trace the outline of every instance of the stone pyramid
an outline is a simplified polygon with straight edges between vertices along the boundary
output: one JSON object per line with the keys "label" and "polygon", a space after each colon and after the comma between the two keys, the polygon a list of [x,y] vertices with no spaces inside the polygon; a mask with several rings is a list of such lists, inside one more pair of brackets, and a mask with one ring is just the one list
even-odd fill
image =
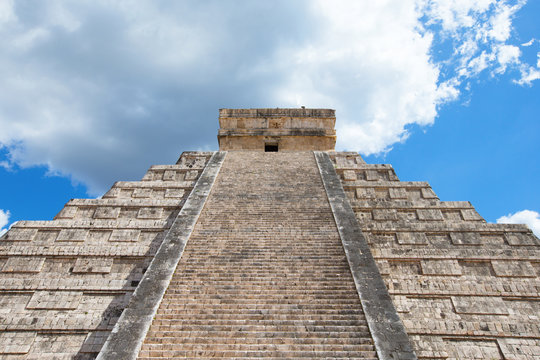
{"label": "stone pyramid", "polygon": [[366,164],[357,153],[335,152],[335,112],[330,109],[221,109],[219,137],[220,152],[184,152],[176,164],[152,166],[140,182],[118,182],[100,199],[76,199],[69,201],[53,221],[20,221],[0,241],[0,359],[204,359],[209,358],[264,359],[540,359],[540,242],[525,225],[487,224],[469,202],[440,201],[427,182],[401,182],[390,165]]}

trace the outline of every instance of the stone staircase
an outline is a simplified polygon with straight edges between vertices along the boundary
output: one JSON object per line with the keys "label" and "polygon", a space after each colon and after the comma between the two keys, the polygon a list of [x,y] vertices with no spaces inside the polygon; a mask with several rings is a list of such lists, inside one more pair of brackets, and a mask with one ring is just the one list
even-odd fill
{"label": "stone staircase", "polygon": [[139,354],[139,359],[178,358],[333,358],[377,358],[375,350],[314,157],[312,152],[283,153],[229,152],[210,195],[186,247]]}

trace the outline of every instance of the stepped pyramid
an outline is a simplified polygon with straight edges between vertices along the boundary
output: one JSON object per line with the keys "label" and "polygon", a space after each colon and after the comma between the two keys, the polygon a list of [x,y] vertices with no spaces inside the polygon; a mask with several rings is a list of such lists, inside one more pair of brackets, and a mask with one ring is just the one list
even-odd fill
{"label": "stepped pyramid", "polygon": [[401,182],[390,165],[366,164],[357,153],[335,151],[335,112],[331,109],[221,109],[219,137],[220,152],[184,152],[176,164],[152,166],[141,181],[119,181],[100,199],[75,199],[68,202],[53,221],[20,221],[0,239],[0,359],[204,359],[209,358],[264,359],[540,359],[540,242],[525,225],[487,224],[469,202],[441,202],[427,182]]}

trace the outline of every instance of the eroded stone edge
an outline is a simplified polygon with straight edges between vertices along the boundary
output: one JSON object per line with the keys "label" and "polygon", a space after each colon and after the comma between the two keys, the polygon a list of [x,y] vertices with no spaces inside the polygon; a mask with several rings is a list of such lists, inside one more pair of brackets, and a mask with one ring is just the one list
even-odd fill
{"label": "eroded stone edge", "polygon": [[136,359],[148,330],[157,311],[190,236],[202,210],[225,158],[226,152],[220,151],[213,154],[178,215],[166,235],[156,254],[135,291],[128,306],[123,312],[104,345],[97,358],[98,360],[113,359]]}
{"label": "eroded stone edge", "polygon": [[383,360],[390,359],[417,359],[405,329],[393,304],[385,284],[358,223],[355,215],[344,191],[341,182],[327,153],[314,150],[315,157],[340,236],[363,309],[376,349],[379,359]]}

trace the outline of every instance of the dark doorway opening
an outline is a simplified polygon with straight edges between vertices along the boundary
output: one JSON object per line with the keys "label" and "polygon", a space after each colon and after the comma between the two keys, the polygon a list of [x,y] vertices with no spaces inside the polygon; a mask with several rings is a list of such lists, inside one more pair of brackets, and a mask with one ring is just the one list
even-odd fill
{"label": "dark doorway opening", "polygon": [[278,144],[265,144],[265,152],[278,152]]}

